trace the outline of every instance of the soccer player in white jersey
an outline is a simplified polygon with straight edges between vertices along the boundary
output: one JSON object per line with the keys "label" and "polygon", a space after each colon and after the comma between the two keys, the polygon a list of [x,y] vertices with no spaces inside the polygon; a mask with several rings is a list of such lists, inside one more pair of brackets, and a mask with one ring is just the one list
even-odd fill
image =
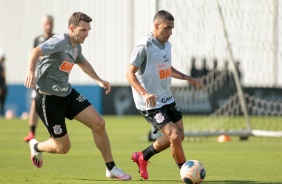
{"label": "soccer player in white jersey", "polygon": [[168,12],[164,10],[160,10],[155,14],[153,21],[153,32],[148,35],[139,42],[135,47],[132,53],[126,75],[127,78],[132,87],[133,96],[136,107],[144,117],[154,128],[154,133],[160,130],[163,134],[151,145],[142,151],[136,152],[132,154],[132,160],[137,163],[141,177],[147,180],[148,178],[147,164],[149,159],[154,155],[170,147],[172,155],[179,169],[185,163],[186,159],[182,145],[182,141],[184,138],[184,131],[182,118],[182,114],[176,104],[170,89],[171,87],[171,78],[186,80],[192,85],[196,86],[198,88],[203,88],[204,84],[194,78],[184,74],[174,68],[171,62],[171,45],[168,40],[172,34],[172,30],[174,27],[174,17]]}
{"label": "soccer player in white jersey", "polygon": [[69,81],[69,75],[75,63],[100,86],[106,90],[107,95],[111,89],[110,83],[101,79],[96,73],[91,65],[84,57],[81,51],[81,45],[86,39],[91,28],[90,26],[91,18],[82,12],[75,12],[70,17],[68,27],[68,32],[60,35],[55,35],[37,47],[31,50],[28,65],[28,70],[25,82],[26,87],[31,88],[35,82],[35,67],[39,57],[41,57],[38,69],[38,75],[36,79],[36,88],[37,92],[35,100],[35,107],[38,114],[50,134],[50,138],[43,142],[39,142],[33,138],[29,142],[31,153],[31,161],[38,168],[42,167],[43,161],[42,156],[42,152],[52,153],[65,154],[70,150],[71,144],[67,130],[65,118],[71,119],[75,119],[91,129],[95,143],[101,153],[106,165],[106,177],[111,178],[116,178],[120,180],[130,180],[131,176],[125,173],[119,168],[117,168],[113,159],[110,143],[105,127],[105,121],[98,113],[86,98],[73,89]]}

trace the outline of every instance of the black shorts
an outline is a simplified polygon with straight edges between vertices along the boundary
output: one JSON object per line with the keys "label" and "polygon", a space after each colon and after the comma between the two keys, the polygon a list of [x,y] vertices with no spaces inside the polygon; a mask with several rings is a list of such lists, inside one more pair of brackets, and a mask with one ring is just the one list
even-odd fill
{"label": "black shorts", "polygon": [[51,95],[44,95],[37,91],[36,97],[35,100],[35,106],[37,113],[49,132],[50,136],[56,138],[64,136],[67,132],[67,130],[65,122],[65,118],[72,119],[83,110],[92,104],[87,99],[81,95],[74,89],[72,89],[71,93],[67,96],[66,97],[62,97]]}
{"label": "black shorts", "polygon": [[160,108],[144,111],[139,111],[144,117],[154,128],[154,134],[163,126],[168,123],[171,122],[175,123],[182,119],[182,114],[175,102],[172,103],[167,105],[165,105]]}

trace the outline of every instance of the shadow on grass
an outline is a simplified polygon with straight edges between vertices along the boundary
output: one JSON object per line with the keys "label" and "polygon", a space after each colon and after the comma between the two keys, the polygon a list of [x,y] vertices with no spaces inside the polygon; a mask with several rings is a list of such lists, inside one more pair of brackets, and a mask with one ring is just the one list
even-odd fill
{"label": "shadow on grass", "polygon": [[[133,180],[124,181],[127,183],[138,182],[151,183],[156,183],[165,182],[183,184],[184,183],[180,180],[148,180],[138,179],[140,180],[136,179],[131,179]],[[94,179],[78,178],[72,178],[72,180],[85,181],[89,181],[96,182],[94,181],[105,182],[116,182],[120,180],[114,179]],[[70,180],[69,177],[68,179]],[[64,179],[63,177],[62,179]],[[66,177],[65,179],[67,179]]]}
{"label": "shadow on grass", "polygon": [[[206,181],[206,180],[202,183],[205,184],[282,184],[282,182],[261,182],[255,181],[237,180],[231,180],[213,181]],[[183,183],[182,181],[178,180],[151,180],[133,179],[125,182],[128,182],[126,183],[137,182],[154,183],[166,182],[173,183]],[[86,181],[90,181],[95,182],[93,181],[106,182],[115,182],[119,180],[115,179],[95,179],[77,178],[71,178],[74,180]],[[70,180],[69,177],[68,179]]]}
{"label": "shadow on grass", "polygon": [[282,184],[282,182],[262,182],[254,181],[238,180],[224,180],[222,181],[205,181],[202,183],[209,184]]}

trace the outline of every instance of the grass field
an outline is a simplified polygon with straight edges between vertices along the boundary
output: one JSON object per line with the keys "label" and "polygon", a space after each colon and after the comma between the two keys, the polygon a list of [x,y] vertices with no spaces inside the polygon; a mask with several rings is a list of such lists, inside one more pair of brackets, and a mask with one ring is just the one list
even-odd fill
{"label": "grass field", "polygon": [[[102,184],[121,182],[116,180],[110,180],[105,177],[105,167],[100,153],[93,143],[91,131],[81,124],[75,121],[68,121],[67,125],[72,144],[72,147],[69,153],[65,155],[43,154],[44,162],[42,169],[37,169],[31,164],[29,148],[27,143],[23,142],[23,138],[28,130],[27,122],[20,119],[14,119],[10,120],[0,119],[0,141],[1,145],[0,154],[0,183],[15,183],[19,184],[23,183],[58,184],[85,184],[89,183]],[[268,184],[272,183],[277,184],[282,184],[282,138],[271,138],[251,137],[246,141],[240,141],[238,137],[231,137],[232,141],[225,143],[218,143],[215,137],[202,138],[188,139],[184,140],[183,145],[187,159],[195,159],[199,160],[204,164],[207,173],[204,183],[211,184]],[[129,184],[139,184],[143,183],[154,184],[181,184],[179,171],[170,154],[169,149],[152,158],[148,167],[149,173],[149,180],[145,181],[140,178],[136,164],[131,161],[131,154],[136,151],[142,150],[150,144],[147,140],[147,136],[150,126],[145,122],[141,116],[126,116],[122,117],[110,116],[105,116],[109,136],[112,146],[112,150],[116,164],[124,170],[132,175],[132,180],[125,182]],[[48,138],[48,134],[40,121],[37,131],[37,140],[42,141]]]}

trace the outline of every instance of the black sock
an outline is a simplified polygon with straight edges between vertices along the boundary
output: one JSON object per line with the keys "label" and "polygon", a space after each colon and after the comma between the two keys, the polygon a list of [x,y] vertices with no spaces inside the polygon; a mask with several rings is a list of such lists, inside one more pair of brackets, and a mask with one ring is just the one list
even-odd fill
{"label": "black sock", "polygon": [[34,135],[35,133],[36,125],[32,125],[30,128],[31,131]]}
{"label": "black sock", "polygon": [[177,164],[180,170],[182,166],[185,162],[181,163],[177,163]]}
{"label": "black sock", "polygon": [[41,152],[38,148],[38,144],[37,142],[34,146],[35,151],[40,152]]}
{"label": "black sock", "polygon": [[160,153],[154,149],[153,144],[151,145],[146,149],[142,151],[143,155],[143,159],[148,161],[152,156],[158,153]]}
{"label": "black sock", "polygon": [[114,161],[106,163],[106,166],[109,171],[112,170],[115,165]]}

